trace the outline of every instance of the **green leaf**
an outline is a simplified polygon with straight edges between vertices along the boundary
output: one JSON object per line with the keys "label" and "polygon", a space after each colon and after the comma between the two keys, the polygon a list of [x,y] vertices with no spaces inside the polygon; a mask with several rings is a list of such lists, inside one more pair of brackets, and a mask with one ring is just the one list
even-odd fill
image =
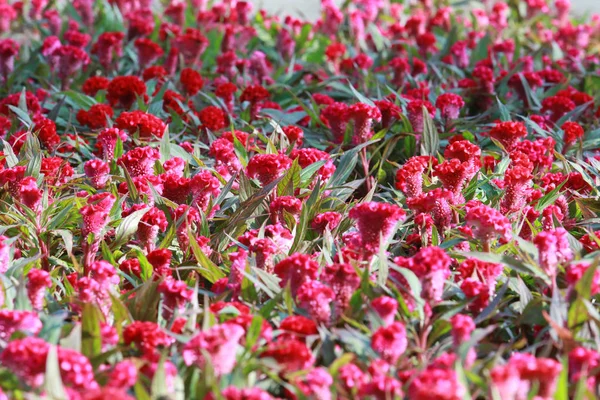
{"label": "green leaf", "polygon": [[210,282],[213,283],[222,278],[226,276],[219,268],[219,267],[210,260],[204,253],[200,247],[193,233],[188,229],[188,237],[192,251],[200,267],[198,272],[205,278]]}
{"label": "green leaf", "polygon": [[375,107],[375,103],[374,102],[357,91],[351,83],[349,83],[349,86],[351,91],[356,98],[362,103],[366,104],[370,106]]}
{"label": "green leaf", "polygon": [[82,330],[81,335],[81,351],[87,358],[92,358],[98,355],[102,352],[102,336],[100,328],[100,323],[105,320],[103,314],[97,306],[91,303],[85,303],[83,307],[81,326]]}
{"label": "green leaf", "polygon": [[421,146],[421,154],[435,156],[439,149],[440,145],[439,134],[431,117],[427,109],[423,105],[423,134]]}
{"label": "green leaf", "polygon": [[298,163],[298,159],[295,159],[292,164],[290,168],[281,179],[277,187],[277,192],[278,196],[293,195],[295,189],[300,186],[301,178],[301,173],[302,169]]}
{"label": "green leaf", "polygon": [[46,361],[46,369],[44,381],[44,390],[45,394],[49,399],[56,400],[67,400],[68,398],[61,379],[59,361],[57,351],[57,346],[54,345],[50,345]]}
{"label": "green leaf", "polygon": [[6,164],[8,168],[11,168],[15,166],[19,163],[19,161],[12,148],[10,144],[4,140],[2,140],[4,157]]}
{"label": "green leaf", "polygon": [[111,246],[112,249],[116,249],[128,242],[128,241],[135,232],[137,232],[138,226],[140,222],[143,217],[151,208],[145,208],[140,210],[135,211],[129,215],[125,218],[121,220],[119,224],[115,230],[115,239]]}

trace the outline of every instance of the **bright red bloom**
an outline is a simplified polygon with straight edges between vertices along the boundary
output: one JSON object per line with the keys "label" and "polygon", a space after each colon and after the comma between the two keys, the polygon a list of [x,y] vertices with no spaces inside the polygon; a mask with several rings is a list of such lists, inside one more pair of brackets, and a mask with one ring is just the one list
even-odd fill
{"label": "bright red bloom", "polygon": [[122,44],[124,37],[124,33],[120,32],[103,32],[98,38],[92,47],[91,52],[97,56],[102,66],[106,69],[110,69],[113,62],[113,57],[122,57]]}
{"label": "bright red bloom", "polygon": [[134,45],[137,51],[138,55],[138,59],[139,65],[142,70],[149,66],[158,60],[164,53],[163,49],[158,44],[147,38],[139,38],[134,41]]}
{"label": "bright red bloom", "polygon": [[373,123],[381,120],[382,116],[379,108],[362,103],[356,103],[348,108],[348,119],[354,122],[353,142],[357,144],[368,141],[373,134],[372,127]]}
{"label": "bright red bloom", "polygon": [[453,93],[444,93],[437,98],[436,103],[436,107],[440,110],[442,117],[446,120],[452,120],[457,119],[460,113],[460,109],[464,107],[465,103],[461,96]]}
{"label": "bright red bloom", "polygon": [[563,139],[566,147],[575,143],[579,139],[583,137],[584,131],[582,127],[578,123],[569,121],[564,123],[561,127],[563,131]]}
{"label": "bright red bloom", "polygon": [[323,233],[327,229],[332,232],[340,223],[342,217],[339,213],[331,211],[329,212],[325,212],[316,216],[311,223],[311,228],[315,230],[320,233]]}
{"label": "bright red bloom", "polygon": [[100,76],[92,76],[85,81],[82,86],[82,90],[86,95],[94,97],[99,91],[107,89],[110,82],[110,80],[104,77]]}
{"label": "bright red bloom", "polygon": [[512,236],[512,227],[507,217],[506,217],[496,210],[488,206],[476,201],[472,201],[467,204],[467,208],[466,221],[468,225],[472,227],[474,236],[481,241],[485,243],[498,236],[505,241],[509,241]]}
{"label": "bright red bloom", "polygon": [[128,131],[130,135],[137,133],[141,139],[152,139],[153,137],[160,138],[163,136],[167,125],[159,118],[151,114],[138,110],[130,112],[122,112],[119,117],[115,121],[115,126],[120,129]]}
{"label": "bright red bloom", "polygon": [[272,358],[283,368],[285,372],[293,372],[305,369],[309,367],[314,363],[314,359],[310,350],[304,343],[294,339],[289,339],[269,343],[266,350],[261,353],[261,358]]}
{"label": "bright red bloom", "polygon": [[204,108],[200,111],[197,114],[200,121],[203,129],[207,129],[213,132],[216,132],[227,127],[229,119],[226,113],[220,108],[216,106],[209,106]]}
{"label": "bright red bloom", "polygon": [[333,135],[335,143],[342,143],[344,139],[346,128],[350,115],[349,108],[346,104],[334,102],[321,111],[321,118],[325,124],[329,126]]}
{"label": "bright red bloom", "polygon": [[274,269],[275,274],[280,278],[280,285],[283,289],[289,284],[291,288],[292,295],[295,297],[298,291],[298,289],[303,283],[316,279],[318,275],[319,266],[317,262],[305,254],[295,253],[294,254],[284,259],[277,264]]}
{"label": "bright red bloom", "polygon": [[189,68],[185,68],[181,71],[180,78],[180,82],[188,96],[193,96],[199,92],[203,88],[204,82],[200,74],[196,70]]}
{"label": "bright red bloom", "polygon": [[187,28],[185,32],[175,38],[174,45],[180,52],[183,55],[186,65],[194,65],[203,53],[208,45],[208,41],[199,30],[191,28]]}
{"label": "bright red bloom", "polygon": [[130,109],[132,105],[136,102],[138,98],[145,100],[146,96],[146,85],[142,80],[135,76],[116,76],[109,84],[107,88],[107,100],[114,106],[120,106],[126,109]]}
{"label": "bright red bloom", "polygon": [[109,119],[112,119],[114,112],[111,106],[103,104],[95,104],[87,111],[82,109],[78,111],[76,118],[79,123],[87,126],[91,129],[99,129],[107,127]]}
{"label": "bright red bloom", "polygon": [[490,130],[489,135],[492,138],[500,142],[506,151],[511,152],[521,139],[527,135],[527,130],[524,124],[519,122],[501,122],[496,124],[496,126]]}
{"label": "bright red bloom", "polygon": [[154,162],[160,158],[160,155],[158,149],[147,147],[136,147],[123,155],[118,161],[118,162],[126,168],[131,176],[134,177],[146,175],[154,175]]}

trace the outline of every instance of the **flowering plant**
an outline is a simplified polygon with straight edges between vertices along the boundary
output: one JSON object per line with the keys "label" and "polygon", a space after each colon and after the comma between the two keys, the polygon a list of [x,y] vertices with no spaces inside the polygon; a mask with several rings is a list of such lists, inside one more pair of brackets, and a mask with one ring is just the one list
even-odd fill
{"label": "flowering plant", "polygon": [[599,221],[600,145],[600,16],[584,20],[569,17],[570,1],[524,0],[465,8],[436,1],[358,0],[341,7],[331,0],[323,0],[321,17],[315,23],[289,16],[273,16],[242,0],[149,2],[76,0],[72,3],[0,1],[0,399],[302,399],[588,399],[600,397]]}

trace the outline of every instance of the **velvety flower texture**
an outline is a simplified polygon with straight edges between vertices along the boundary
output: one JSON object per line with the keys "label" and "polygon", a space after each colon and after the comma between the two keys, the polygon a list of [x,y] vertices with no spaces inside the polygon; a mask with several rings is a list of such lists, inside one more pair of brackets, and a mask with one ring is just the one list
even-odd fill
{"label": "velvety flower texture", "polygon": [[377,253],[381,244],[387,242],[393,234],[393,230],[397,223],[403,220],[406,214],[400,207],[389,203],[368,202],[360,204],[352,208],[349,213],[349,217],[357,221],[357,227],[360,237],[360,243],[367,252]]}

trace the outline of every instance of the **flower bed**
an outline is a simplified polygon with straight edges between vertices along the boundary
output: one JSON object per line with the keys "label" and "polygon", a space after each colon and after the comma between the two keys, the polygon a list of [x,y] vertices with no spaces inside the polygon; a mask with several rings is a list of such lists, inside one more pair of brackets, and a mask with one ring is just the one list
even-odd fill
{"label": "flower bed", "polygon": [[600,17],[587,22],[569,19],[569,0],[498,3],[481,8],[435,6],[426,0],[410,6],[381,0],[360,0],[340,10],[331,0],[323,0],[322,17],[316,24],[254,12],[249,2],[232,0],[207,6],[200,0],[162,5],[146,2],[77,0],[58,9],[45,1],[7,3],[0,0],[0,132],[4,139],[0,175],[0,399],[188,399],[589,399],[598,397],[600,316],[595,297],[600,291],[599,253],[600,109],[594,103],[600,89]]}

